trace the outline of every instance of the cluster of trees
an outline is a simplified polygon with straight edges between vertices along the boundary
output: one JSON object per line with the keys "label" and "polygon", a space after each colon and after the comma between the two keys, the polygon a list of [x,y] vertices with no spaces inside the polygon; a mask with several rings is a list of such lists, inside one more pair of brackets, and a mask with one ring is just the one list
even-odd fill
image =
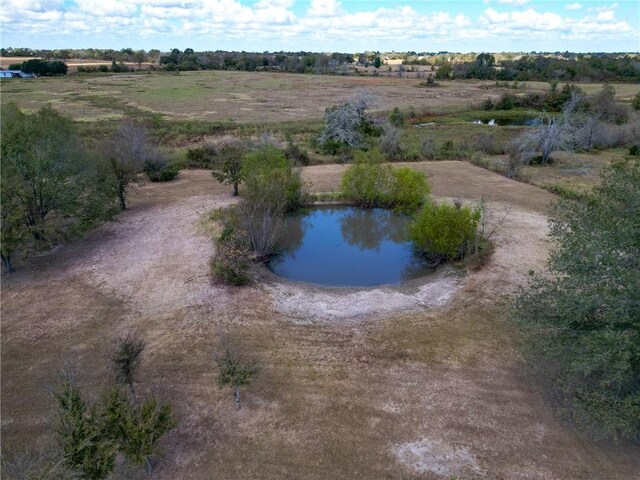
{"label": "cluster of trees", "polygon": [[245,52],[215,51],[196,52],[192,49],[188,48],[183,51],[176,49],[160,57],[159,64],[167,70],[233,70],[246,71],[269,70],[299,73],[348,73],[348,67],[354,60],[353,55],[341,53],[323,54],[325,53],[291,52],[257,53]]}
{"label": "cluster of trees", "polygon": [[92,48],[82,49],[56,49],[52,50],[46,49],[14,48],[0,48],[0,56],[5,57],[28,57],[41,58],[47,60],[66,60],[74,58],[83,59],[90,59],[107,61],[140,63],[145,62],[157,62],[160,56],[160,51],[156,49],[152,49],[148,51],[142,50],[135,50],[131,48],[124,48],[120,50],[108,49],[96,49]]}
{"label": "cluster of trees", "polygon": [[22,112],[14,103],[2,106],[1,146],[1,242],[0,253],[5,269],[13,271],[12,259],[17,255],[25,256],[73,236],[112,217],[117,211],[116,198],[123,210],[126,206],[126,193],[129,186],[145,169],[152,180],[169,180],[177,175],[177,171],[149,140],[146,131],[142,126],[127,122],[97,148],[91,149],[82,142],[72,122],[48,106],[31,115]]}
{"label": "cluster of trees", "polygon": [[579,201],[564,200],[559,203],[552,218],[550,234],[556,246],[550,258],[546,271],[534,275],[529,285],[516,295],[512,315],[528,335],[528,344],[531,348],[533,364],[541,370],[541,378],[550,382],[562,409],[567,416],[597,433],[611,437],[640,440],[640,222],[640,164],[635,160],[612,166],[606,171],[599,186]]}
{"label": "cluster of trees", "polygon": [[121,456],[132,465],[145,466],[149,475],[152,471],[152,460],[161,454],[158,441],[177,425],[170,404],[151,399],[140,402],[135,391],[135,385],[145,346],[144,340],[133,333],[118,339],[112,362],[115,382],[106,388],[96,401],[90,404],[86,400],[74,376],[66,372],[62,373],[61,384],[54,394],[59,413],[59,418],[56,435],[62,451],[62,459],[72,479],[78,476],[85,479],[98,480],[108,478],[116,468],[116,457]]}
{"label": "cluster of trees", "polygon": [[567,81],[586,82],[595,81],[599,82],[616,81],[637,82],[640,78],[640,58],[634,54],[609,54],[577,55],[569,58],[545,55],[525,55],[520,58],[497,61],[494,55],[483,53],[472,60],[452,63],[447,61],[441,63],[437,73],[437,78],[469,79],[469,78],[505,81]]}
{"label": "cluster of trees", "polygon": [[9,65],[9,70],[21,70],[26,73],[31,73],[40,76],[47,76],[66,75],[68,67],[63,61],[55,60],[51,61],[39,59],[31,59],[24,62]]}

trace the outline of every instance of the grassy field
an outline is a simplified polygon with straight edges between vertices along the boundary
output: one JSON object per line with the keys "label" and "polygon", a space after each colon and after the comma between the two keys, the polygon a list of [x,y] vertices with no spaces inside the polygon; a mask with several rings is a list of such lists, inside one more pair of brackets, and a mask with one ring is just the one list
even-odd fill
{"label": "grassy field", "polygon": [[[550,247],[546,232],[550,204],[560,198],[541,188],[586,190],[596,182],[602,167],[626,156],[624,149],[587,154],[559,154],[552,166],[525,166],[518,182],[488,170],[501,171],[505,155],[479,152],[459,160],[402,163],[427,173],[434,197],[477,201],[485,197],[495,219],[509,213],[495,237],[496,250],[487,267],[462,277],[446,303],[434,307],[417,286],[356,292],[319,290],[305,285],[284,285],[268,280],[241,289],[213,284],[208,263],[216,248],[201,225],[211,210],[234,203],[229,187],[215,182],[208,170],[187,170],[167,184],[143,184],[132,191],[128,211],[79,240],[18,264],[18,273],[2,276],[1,345],[2,457],[9,462],[27,451],[32,454],[54,448],[55,407],[50,392],[59,368],[75,365],[81,385],[94,396],[110,374],[109,356],[115,336],[132,329],[144,335],[148,348],[137,389],[142,397],[157,395],[173,403],[180,425],[162,442],[166,457],[156,466],[155,478],[464,479],[580,480],[633,478],[640,469],[638,446],[603,444],[586,439],[557,417],[538,380],[527,371],[513,326],[503,319],[508,295],[526,281],[529,271],[543,269]],[[402,127],[402,145],[419,158],[425,141],[433,140],[438,148],[504,144],[525,128],[476,125],[469,120],[508,115],[474,109],[486,96],[498,97],[505,91],[491,82],[447,82],[432,88],[419,87],[417,79],[226,72],[192,72],[176,74],[150,73],[2,81],[2,100],[32,111],[48,104],[77,120],[86,139],[107,133],[123,118],[144,119],[168,152],[184,156],[186,148],[232,135],[256,138],[270,131],[283,143],[288,133],[311,154],[314,165],[304,168],[303,175],[314,193],[336,191],[346,166],[333,164],[338,158],[311,151],[325,108],[343,101],[358,88],[368,87],[379,98],[378,113],[397,106],[417,114]],[[236,411],[230,391],[217,388],[213,354],[218,350],[220,332],[227,332],[264,367],[256,382],[243,392],[243,410]],[[623,102],[640,90],[640,84],[615,86]],[[411,301],[412,308],[391,308],[382,313],[372,307],[391,305],[399,299]],[[144,478],[120,468],[115,478]],[[363,313],[355,307],[369,301],[373,310]],[[545,90],[549,85],[529,83],[523,88]],[[586,91],[595,93],[600,86],[584,85]],[[526,116],[533,112],[520,111],[507,114]]]}
{"label": "grassy field", "polygon": [[[525,279],[528,270],[542,268],[549,248],[545,235],[546,210],[554,195],[464,163],[444,161],[411,164],[427,172],[436,197],[485,198],[497,213],[509,207],[509,220],[498,233],[496,252],[487,268],[471,274],[445,305],[354,317],[294,315],[283,312],[277,285],[256,285],[244,288],[223,288],[210,282],[208,260],[215,248],[199,226],[203,213],[232,202],[228,187],[217,184],[207,171],[185,171],[175,183],[146,185],[133,192],[130,209],[115,223],[105,225],[85,238],[21,265],[19,273],[3,278],[2,327],[2,450],[7,461],[26,450],[38,452],[53,447],[54,405],[49,392],[59,368],[75,364],[82,387],[95,394],[109,375],[108,355],[115,335],[132,328],[145,336],[148,347],[137,389],[140,396],[160,395],[173,403],[180,426],[162,442],[166,455],[155,470],[155,478],[236,478],[437,479],[454,477],[468,479],[629,479],[640,469],[636,447],[614,447],[584,440],[554,416],[551,407],[524,367],[512,327],[501,319],[505,295]],[[264,367],[261,376],[243,393],[244,409],[236,411],[230,391],[217,388],[213,357],[221,330],[229,334]],[[334,191],[345,166],[316,166],[305,169],[304,176],[314,191]],[[295,292],[311,310],[319,292],[301,285]],[[383,304],[396,295],[417,295],[413,288],[401,288],[395,292],[372,291]],[[348,310],[355,297],[334,292],[332,303]],[[117,478],[143,478],[120,469]]]}

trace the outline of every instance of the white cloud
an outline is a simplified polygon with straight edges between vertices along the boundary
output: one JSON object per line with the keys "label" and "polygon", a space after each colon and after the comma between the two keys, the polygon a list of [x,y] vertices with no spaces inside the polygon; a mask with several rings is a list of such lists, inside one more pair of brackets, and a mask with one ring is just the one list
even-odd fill
{"label": "white cloud", "polygon": [[501,4],[506,4],[519,6],[517,5],[523,5],[529,2],[529,0],[498,0],[498,3]]}
{"label": "white cloud", "polygon": [[337,0],[311,0],[310,6],[308,10],[309,16],[316,17],[332,17],[340,15],[344,13],[342,8],[340,4]]}
{"label": "white cloud", "polygon": [[[485,0],[486,3],[506,5],[499,8],[488,7],[475,19],[461,13],[441,12],[426,13],[406,4],[388,8],[371,6],[371,2],[358,3],[358,11],[346,11],[338,0],[311,0],[307,10],[298,16],[293,12],[294,0],[210,0],[76,0],[71,4],[58,0],[3,0],[0,22],[16,28],[3,30],[7,32],[20,31],[39,39],[42,32],[57,32],[56,44],[64,43],[65,35],[84,35],[84,43],[90,45],[97,38],[82,31],[102,33],[125,43],[142,36],[149,38],[154,47],[160,44],[190,42],[195,49],[199,44],[204,48],[246,48],[253,43],[255,50],[278,49],[288,44],[290,49],[339,49],[347,51],[365,48],[396,48],[401,44],[413,50],[430,50],[434,44],[440,48],[453,50],[461,39],[468,39],[466,44],[478,49],[521,49],[520,45],[549,44],[557,43],[562,50],[568,41],[581,41],[586,47],[596,40],[617,41],[624,36],[627,46],[637,44],[637,29],[629,21],[616,19],[617,3],[589,9],[581,19],[574,14],[541,11],[531,6],[515,8],[524,4],[525,0]],[[579,10],[582,6],[578,2],[564,5],[567,10]]]}

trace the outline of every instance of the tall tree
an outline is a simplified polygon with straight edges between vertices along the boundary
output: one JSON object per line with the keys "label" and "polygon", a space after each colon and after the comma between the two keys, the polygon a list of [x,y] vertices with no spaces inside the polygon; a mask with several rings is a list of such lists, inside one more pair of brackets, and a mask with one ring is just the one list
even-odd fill
{"label": "tall tree", "polygon": [[550,257],[548,271],[535,277],[527,288],[522,289],[515,299],[513,315],[527,333],[535,364],[544,368],[543,377],[551,380],[563,404],[564,410],[576,421],[614,438],[640,439],[640,165],[636,160],[611,167],[605,174],[600,185],[582,201],[561,201],[551,221],[551,236],[557,246]]}

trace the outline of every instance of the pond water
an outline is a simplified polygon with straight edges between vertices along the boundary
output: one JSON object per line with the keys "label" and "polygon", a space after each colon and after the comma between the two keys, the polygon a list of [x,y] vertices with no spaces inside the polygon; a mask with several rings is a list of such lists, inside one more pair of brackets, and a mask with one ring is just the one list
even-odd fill
{"label": "pond water", "polygon": [[480,124],[494,126],[534,126],[538,125],[540,120],[537,118],[502,118],[500,119],[492,119],[472,120],[471,123],[476,124]]}
{"label": "pond water", "polygon": [[313,207],[303,215],[286,218],[283,234],[278,243],[280,254],[272,256],[267,266],[274,273],[290,280],[308,282],[328,286],[353,287],[367,287],[381,285],[397,285],[409,280],[424,276],[435,271],[419,255],[415,254],[406,236],[409,217],[386,209],[366,209],[343,206]]}

